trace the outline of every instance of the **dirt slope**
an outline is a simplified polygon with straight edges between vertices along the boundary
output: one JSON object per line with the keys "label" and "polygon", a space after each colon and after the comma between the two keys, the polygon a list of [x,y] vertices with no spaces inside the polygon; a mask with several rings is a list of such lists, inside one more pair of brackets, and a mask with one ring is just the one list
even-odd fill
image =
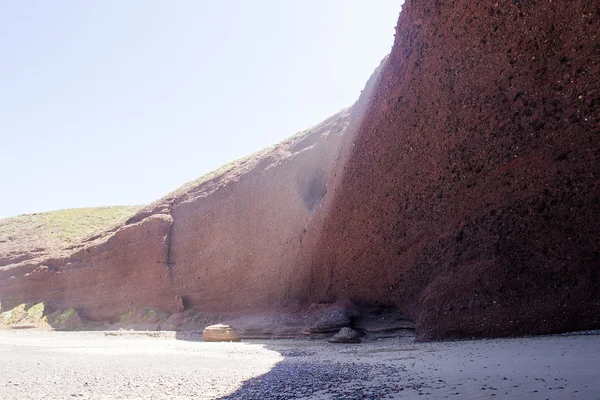
{"label": "dirt slope", "polygon": [[313,261],[312,300],[348,298],[370,303],[393,303],[416,319],[418,331],[423,338],[445,338],[486,335],[497,336],[568,331],[600,326],[600,294],[598,276],[600,265],[600,164],[600,1],[426,1],[406,0],[399,20],[394,47],[371,105],[357,135],[356,144],[324,228],[323,242]]}

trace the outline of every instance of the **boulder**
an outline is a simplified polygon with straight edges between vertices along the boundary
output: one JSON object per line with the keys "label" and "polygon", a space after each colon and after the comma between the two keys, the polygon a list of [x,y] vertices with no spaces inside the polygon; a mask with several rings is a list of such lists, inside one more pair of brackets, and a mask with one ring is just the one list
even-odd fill
{"label": "boulder", "polygon": [[212,325],[205,328],[202,334],[203,340],[207,342],[238,342],[241,340],[240,336],[237,331],[228,325],[218,324],[216,325]]}
{"label": "boulder", "polygon": [[27,309],[27,305],[23,303],[15,307],[0,314],[0,324],[4,325],[8,327],[18,324],[20,322],[28,316],[26,309]]}
{"label": "boulder", "polygon": [[359,333],[353,329],[348,327],[343,327],[338,333],[328,340],[328,342],[333,343],[360,343],[361,339]]}
{"label": "boulder", "polygon": [[27,329],[38,328],[47,329],[46,321],[44,318],[48,311],[47,307],[44,302],[33,305],[24,303],[17,306],[12,309],[0,314],[0,325],[5,328],[14,329]]}
{"label": "boulder", "polygon": [[27,315],[32,319],[37,321],[41,321],[44,316],[48,313],[47,307],[44,302],[39,302],[41,303],[36,304],[27,310]]}
{"label": "boulder", "polygon": [[85,324],[84,321],[76,310],[72,308],[63,311],[59,310],[49,315],[43,319],[49,326],[56,330],[61,330],[65,331],[72,330],[78,330],[84,328]]}
{"label": "boulder", "polygon": [[309,328],[310,334],[330,333],[339,331],[341,328],[349,326],[351,324],[352,312],[345,308],[332,308],[323,311],[321,317]]}

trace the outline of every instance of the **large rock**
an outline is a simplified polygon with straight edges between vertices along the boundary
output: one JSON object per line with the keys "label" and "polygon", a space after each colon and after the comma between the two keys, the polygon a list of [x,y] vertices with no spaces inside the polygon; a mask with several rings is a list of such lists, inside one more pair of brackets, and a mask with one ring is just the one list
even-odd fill
{"label": "large rock", "polygon": [[42,302],[37,304],[21,304],[0,314],[0,329],[28,329],[37,328],[49,330],[53,328],[48,324],[47,318],[50,313],[45,303]]}
{"label": "large rock", "polygon": [[339,307],[334,307],[332,308],[328,308],[317,313],[320,317],[310,326],[309,330],[312,334],[319,333],[330,333],[339,331],[341,328],[349,326],[351,323],[353,315],[351,311],[345,308]]}
{"label": "large rock", "polygon": [[84,315],[92,319],[118,319],[120,315],[129,310],[151,305],[174,312],[177,305],[170,288],[170,270],[162,263],[168,252],[168,237],[172,224],[172,219],[169,215],[156,214],[136,223],[129,224],[115,231],[81,244],[73,249],[68,257],[44,259],[35,262],[27,261],[23,263],[0,268],[0,296],[5,306],[11,307],[19,303],[40,299],[53,309],[64,309],[74,308],[83,311]]}
{"label": "large rock", "polygon": [[58,310],[51,314],[47,316],[44,321],[49,325],[52,329],[60,331],[67,331],[80,330],[84,328],[86,324],[84,320],[75,309],[71,308],[66,310]]}
{"label": "large rock", "polygon": [[56,309],[77,308],[89,319],[118,321],[121,315],[133,309],[153,307],[165,312],[180,312],[183,306],[209,312],[253,313],[286,309],[298,311],[302,299],[307,299],[311,270],[307,267],[313,249],[318,244],[326,201],[329,196],[329,184],[342,164],[342,144],[352,136],[379,75],[376,71],[358,103],[315,126],[275,146],[233,163],[190,183],[143,209],[123,224],[110,231],[88,239],[57,255],[0,266],[0,301],[10,307],[32,299],[42,299]]}
{"label": "large rock", "polygon": [[0,325],[7,327],[11,327],[15,325],[28,318],[27,309],[28,305],[24,303],[15,307],[0,314]]}
{"label": "large rock", "polygon": [[203,331],[202,336],[203,340],[207,342],[238,342],[241,340],[240,336],[237,331],[228,325],[220,324],[207,326]]}
{"label": "large rock", "polygon": [[353,327],[367,335],[371,339],[396,337],[415,336],[415,325],[413,321],[409,319],[407,315],[397,310],[389,309],[376,309],[365,313],[354,320]]}
{"label": "large rock", "polygon": [[468,1],[406,1],[399,19],[394,46],[356,140],[325,225],[320,248],[313,256],[312,300],[352,298],[368,303],[393,304],[414,317],[420,338],[441,338],[552,333],[600,327],[600,230],[596,228],[600,217],[600,17],[598,1],[500,1],[487,3]]}
{"label": "large rock", "polygon": [[332,338],[328,339],[328,342],[333,343],[360,343],[361,341],[359,333],[353,329],[348,327],[344,327],[336,334]]}

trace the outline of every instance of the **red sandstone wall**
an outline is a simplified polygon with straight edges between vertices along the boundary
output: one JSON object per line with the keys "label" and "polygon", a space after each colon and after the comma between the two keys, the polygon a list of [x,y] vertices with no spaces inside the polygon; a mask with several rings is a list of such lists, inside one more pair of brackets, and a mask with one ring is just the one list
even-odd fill
{"label": "red sandstone wall", "polygon": [[324,199],[327,195],[329,172],[338,155],[340,141],[348,122],[348,114],[344,113],[312,134],[316,136],[290,146],[284,146],[263,160],[259,160],[252,170],[240,176],[234,184],[226,185],[208,197],[195,196],[173,206],[170,212],[175,222],[172,235],[173,290],[184,296],[189,304],[202,310],[221,311],[265,311],[297,305],[299,297],[306,296],[310,270],[299,263],[299,253],[312,251],[306,238],[315,234]]}
{"label": "red sandstone wall", "polygon": [[250,313],[274,310],[295,312],[308,297],[311,271],[307,263],[319,241],[324,216],[349,147],[378,79],[380,66],[368,82],[359,100],[349,110],[344,110],[316,126],[283,142],[191,183],[140,211],[120,228],[83,242],[68,253],[49,258],[39,258],[16,264],[0,266],[0,303],[7,307],[30,301],[45,301],[54,308],[77,308],[81,314],[91,319],[116,319],[127,311],[144,307],[155,307],[167,312],[178,311],[180,297],[186,306],[206,312]]}
{"label": "red sandstone wall", "polygon": [[297,311],[302,299],[307,299],[310,272],[303,254],[312,254],[323,219],[323,206],[328,196],[330,182],[339,164],[342,144],[354,130],[372,84],[367,89],[361,101],[302,134],[297,135],[268,150],[237,162],[234,166],[188,186],[142,210],[121,228],[82,243],[68,255],[52,258],[40,258],[13,265],[0,266],[0,302],[7,307],[30,301],[44,301],[54,308],[77,308],[82,315],[95,320],[116,319],[127,311],[144,307],[155,307],[168,312],[178,311],[178,297],[182,297],[185,305],[206,312],[246,313],[279,310]]}
{"label": "red sandstone wall", "polygon": [[151,305],[170,311],[176,310],[176,301],[170,294],[168,271],[162,261],[166,260],[167,248],[166,239],[173,219],[165,215],[154,215],[138,223],[127,226],[95,243],[89,245],[65,258],[39,260],[33,263],[27,262],[21,265],[0,269],[0,295],[3,305],[10,307],[22,302],[35,301],[46,301],[51,307],[62,308],[76,307],[89,317],[101,319],[116,318],[125,311]]}
{"label": "red sandstone wall", "polygon": [[600,199],[599,186],[600,132],[600,3],[596,1],[406,1],[399,21],[394,48],[378,79],[376,73],[357,105],[304,134],[291,139],[226,171],[160,200],[138,214],[119,230],[83,244],[69,256],[0,267],[0,300],[6,307],[24,301],[45,300],[56,307],[75,307],[92,319],[116,318],[130,309],[151,306],[170,312],[177,308],[176,296],[183,296],[185,304],[203,311],[253,312],[279,310],[294,311],[309,303],[351,300],[357,303],[395,305],[415,318],[422,338],[511,335],[555,332],[600,327],[600,293],[598,287]]}
{"label": "red sandstone wall", "polygon": [[325,224],[322,245],[313,258],[312,300],[350,298],[361,302],[393,304],[415,317],[419,334],[426,339],[489,335],[495,336],[556,332],[600,327],[600,294],[598,277],[600,265],[600,165],[600,1],[457,1],[406,0],[399,20],[394,47],[362,126]]}

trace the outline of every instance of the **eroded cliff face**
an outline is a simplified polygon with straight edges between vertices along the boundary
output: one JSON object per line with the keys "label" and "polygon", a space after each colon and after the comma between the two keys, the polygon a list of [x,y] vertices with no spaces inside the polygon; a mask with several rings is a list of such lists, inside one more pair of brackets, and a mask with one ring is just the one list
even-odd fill
{"label": "eroded cliff face", "polygon": [[340,112],[322,123],[275,146],[224,167],[187,185],[140,211],[123,225],[50,257],[33,257],[20,263],[0,266],[0,301],[7,309],[21,303],[43,301],[53,309],[74,308],[91,320],[116,320],[130,310],[151,307],[167,312],[182,311],[182,306],[204,312],[240,315],[252,313],[295,312],[308,297],[310,278],[309,257],[319,240],[326,205],[347,151],[342,150],[356,131],[378,77],[379,67],[354,106]]}
{"label": "eroded cliff face", "polygon": [[164,215],[154,215],[139,223],[128,225],[98,240],[81,247],[65,257],[35,259],[20,264],[1,267],[0,272],[0,292],[3,306],[10,308],[19,303],[36,302],[43,301],[57,309],[77,308],[91,318],[111,319],[121,314],[128,308],[134,308],[150,304],[170,310],[174,310],[175,302],[170,294],[167,270],[159,263],[165,260],[168,249],[167,237],[172,223],[171,217]]}
{"label": "eroded cliff face", "polygon": [[406,0],[399,20],[394,47],[361,127],[325,224],[322,244],[313,258],[312,300],[349,298],[358,302],[394,304],[415,318],[421,338],[496,336],[558,332],[600,327],[600,294],[598,277],[600,265],[600,165],[600,1],[449,1]]}
{"label": "eroded cliff face", "polygon": [[151,307],[170,312],[189,307],[202,311],[246,315],[254,313],[292,313],[331,304],[353,307],[394,306],[414,317],[421,339],[549,333],[600,327],[600,291],[597,287],[600,264],[600,177],[600,3],[596,1],[524,1],[407,0],[400,16],[392,53],[370,80],[358,103],[323,123],[276,146],[210,174],[142,210],[118,229],[85,241],[59,257],[35,259],[0,267],[0,301],[7,308],[26,301],[46,301],[52,308],[75,308],[90,319],[114,319],[128,310]]}

